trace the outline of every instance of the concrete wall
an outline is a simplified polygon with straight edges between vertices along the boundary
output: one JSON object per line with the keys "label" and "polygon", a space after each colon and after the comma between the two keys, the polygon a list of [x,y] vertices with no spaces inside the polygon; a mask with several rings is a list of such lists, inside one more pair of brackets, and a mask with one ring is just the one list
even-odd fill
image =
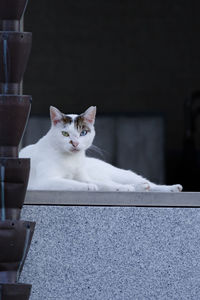
{"label": "concrete wall", "polygon": [[[147,300],[151,299],[166,300],[189,299],[196,300],[200,299],[200,210],[192,208],[162,208],[118,207],[78,207],[56,206],[28,206],[24,205],[22,219],[33,220],[37,223],[31,247],[20,280],[24,282],[31,282],[33,286],[30,300],[68,300]],[[148,199],[148,194],[144,195]]]}

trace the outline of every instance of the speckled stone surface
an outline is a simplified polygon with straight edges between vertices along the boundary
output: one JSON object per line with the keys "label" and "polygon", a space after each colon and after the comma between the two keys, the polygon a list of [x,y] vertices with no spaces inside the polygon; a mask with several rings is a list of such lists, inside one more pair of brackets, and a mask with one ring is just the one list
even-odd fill
{"label": "speckled stone surface", "polygon": [[152,208],[108,207],[24,206],[21,219],[37,221],[36,228],[32,244],[19,282],[33,283],[31,300],[147,300],[166,300],[200,300],[200,209],[190,208]]}

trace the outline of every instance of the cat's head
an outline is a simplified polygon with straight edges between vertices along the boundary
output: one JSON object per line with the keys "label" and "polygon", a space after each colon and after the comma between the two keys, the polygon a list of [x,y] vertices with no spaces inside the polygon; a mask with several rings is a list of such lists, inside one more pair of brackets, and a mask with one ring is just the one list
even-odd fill
{"label": "cat's head", "polygon": [[96,107],[92,106],[88,108],[85,112],[79,115],[71,114],[65,114],[61,112],[55,107],[51,106],[50,109],[50,116],[52,125],[51,129],[51,133],[53,136],[54,144],[60,151],[69,153],[74,154],[87,149],[92,145],[93,140],[95,136],[95,131],[94,126],[96,111]]}

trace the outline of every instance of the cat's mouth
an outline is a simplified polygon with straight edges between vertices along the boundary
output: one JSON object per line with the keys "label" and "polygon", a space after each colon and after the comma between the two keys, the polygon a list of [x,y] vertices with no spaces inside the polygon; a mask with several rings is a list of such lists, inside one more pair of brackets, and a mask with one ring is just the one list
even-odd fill
{"label": "cat's mouth", "polygon": [[70,151],[74,153],[79,152],[81,150],[77,148],[71,148]]}

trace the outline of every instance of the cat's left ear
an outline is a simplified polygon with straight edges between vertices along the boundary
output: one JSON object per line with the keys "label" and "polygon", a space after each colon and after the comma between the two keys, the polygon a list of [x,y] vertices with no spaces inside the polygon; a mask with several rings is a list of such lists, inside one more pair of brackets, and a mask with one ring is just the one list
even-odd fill
{"label": "cat's left ear", "polygon": [[96,111],[96,106],[92,106],[90,107],[82,114],[86,121],[93,125],[95,121]]}
{"label": "cat's left ear", "polygon": [[55,125],[62,120],[63,115],[56,107],[50,106],[50,115],[52,123]]}

